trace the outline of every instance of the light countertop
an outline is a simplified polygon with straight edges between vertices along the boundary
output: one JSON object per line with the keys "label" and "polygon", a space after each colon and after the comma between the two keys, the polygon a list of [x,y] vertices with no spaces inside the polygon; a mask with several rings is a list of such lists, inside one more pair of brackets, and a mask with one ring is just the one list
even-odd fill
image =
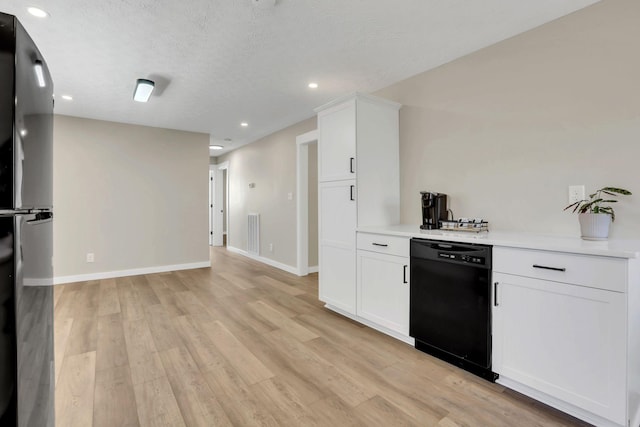
{"label": "light countertop", "polygon": [[497,246],[533,249],[602,256],[622,258],[640,258],[640,240],[611,239],[603,241],[587,241],[577,237],[551,236],[517,232],[497,232],[491,231],[479,234],[461,231],[421,230],[418,225],[376,226],[358,227],[357,232],[363,232],[407,237],[470,243],[476,243]]}

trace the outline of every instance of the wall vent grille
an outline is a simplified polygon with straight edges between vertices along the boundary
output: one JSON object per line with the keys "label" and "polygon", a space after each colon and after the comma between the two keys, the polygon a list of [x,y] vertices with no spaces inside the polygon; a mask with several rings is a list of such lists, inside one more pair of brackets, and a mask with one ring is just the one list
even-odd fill
{"label": "wall vent grille", "polygon": [[259,222],[260,215],[256,213],[248,213],[248,226],[247,249],[248,253],[254,255],[259,256],[259,252],[260,246],[259,239],[260,231],[259,233],[260,220]]}

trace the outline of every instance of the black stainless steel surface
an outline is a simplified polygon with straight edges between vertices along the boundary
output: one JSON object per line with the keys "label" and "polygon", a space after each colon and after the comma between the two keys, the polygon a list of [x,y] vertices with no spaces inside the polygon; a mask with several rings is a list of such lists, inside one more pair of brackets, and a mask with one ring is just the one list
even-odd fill
{"label": "black stainless steel surface", "polygon": [[0,218],[0,413],[0,426],[53,426],[54,399],[53,390],[53,329],[52,244],[52,221],[50,216],[42,219],[42,214],[1,215]]}
{"label": "black stainless steel surface", "polygon": [[419,239],[412,239],[410,248],[411,264],[410,305],[410,335],[416,339],[416,348],[438,357],[492,381],[498,376],[491,371],[491,247],[485,245],[456,243]]}
{"label": "black stainless steel surface", "polygon": [[445,193],[421,192],[422,222],[421,229],[437,229],[441,227],[440,222],[448,220],[447,203],[447,197]]}
{"label": "black stainless steel surface", "polygon": [[53,250],[52,211],[52,140],[53,86],[46,63],[31,39],[15,17],[0,13],[0,426],[41,427],[54,427],[53,336],[53,278],[52,255]]}
{"label": "black stainless steel surface", "polygon": [[[52,173],[53,85],[47,65],[39,51],[20,23],[13,16],[0,13],[0,210],[11,209],[52,209]],[[44,86],[39,85],[36,73],[36,63],[41,67]]]}

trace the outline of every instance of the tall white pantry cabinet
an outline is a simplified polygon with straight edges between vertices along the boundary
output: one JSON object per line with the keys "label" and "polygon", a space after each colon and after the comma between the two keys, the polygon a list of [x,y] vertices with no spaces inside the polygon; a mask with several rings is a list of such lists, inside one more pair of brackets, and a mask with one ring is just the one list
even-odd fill
{"label": "tall white pantry cabinet", "polygon": [[400,104],[368,95],[356,93],[329,103],[315,110],[318,114],[319,244],[319,298],[330,308],[352,315],[356,315],[356,230],[357,226],[390,225],[399,223],[399,114]]}

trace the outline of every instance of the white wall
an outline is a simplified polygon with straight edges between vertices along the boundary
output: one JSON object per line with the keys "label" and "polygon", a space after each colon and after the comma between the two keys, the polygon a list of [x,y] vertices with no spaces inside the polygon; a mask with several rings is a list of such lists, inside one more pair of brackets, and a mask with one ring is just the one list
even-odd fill
{"label": "white wall", "polygon": [[[228,197],[229,203],[228,246],[243,250],[247,250],[247,213],[260,213],[260,256],[296,268],[296,137],[316,128],[316,121],[314,117],[270,135],[252,144],[244,146],[218,158],[217,163],[229,161],[228,177],[229,189]],[[288,201],[287,194],[293,193],[293,199]],[[273,244],[273,252],[269,251],[269,243]],[[249,183],[255,183],[255,188],[249,188]]]}
{"label": "white wall", "polygon": [[[126,270],[208,262],[208,135],[63,116],[54,116],[54,273],[57,278]],[[86,252],[95,252],[95,263],[86,263]]]}
{"label": "white wall", "polygon": [[612,228],[612,237],[640,238],[640,26],[640,3],[636,0],[619,0],[603,2],[379,91],[377,95],[402,103],[400,115],[401,222],[417,224],[421,222],[419,190],[444,192],[450,196],[450,205],[457,217],[484,217],[494,230],[511,230],[579,236],[578,218],[562,210],[568,203],[568,185],[585,183],[588,192],[607,185],[630,189],[635,195],[622,199],[616,206],[617,219]]}
{"label": "white wall", "polygon": [[[456,217],[483,217],[489,221],[491,229],[579,236],[578,217],[562,210],[568,203],[568,185],[583,184],[591,191],[606,185],[625,187],[635,193],[616,205],[617,219],[612,229],[612,237],[640,239],[640,54],[640,26],[637,22],[640,4],[637,0],[617,0],[602,2],[457,60],[380,90],[375,94],[403,104],[400,116],[401,222],[417,224],[421,222],[419,192],[423,190],[445,192]],[[286,200],[286,192],[295,190],[295,136],[315,128],[315,119],[309,119],[220,158],[219,162],[230,159],[231,245],[246,250],[246,212],[254,211],[262,213],[261,255],[291,266],[295,266],[295,203]],[[275,251],[271,254],[266,249],[269,242],[274,242]],[[248,182],[256,182],[256,188],[249,190]]]}

